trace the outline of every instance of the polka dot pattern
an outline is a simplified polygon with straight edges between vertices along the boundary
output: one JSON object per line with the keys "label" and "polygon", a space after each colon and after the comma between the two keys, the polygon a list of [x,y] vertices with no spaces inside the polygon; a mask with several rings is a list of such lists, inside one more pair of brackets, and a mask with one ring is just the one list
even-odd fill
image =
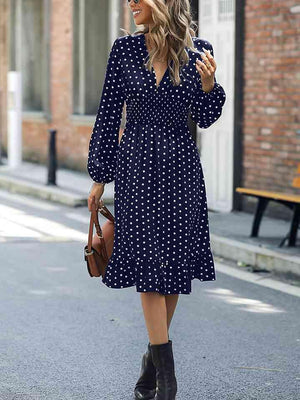
{"label": "polka dot pattern", "polygon": [[[202,90],[200,76],[195,67],[195,60],[201,56],[187,48],[190,59],[180,72],[182,83],[175,87],[167,70],[157,87],[154,68],[149,72],[144,65],[149,55],[144,34],[127,35],[116,39],[110,53],[99,108],[90,141],[87,168],[92,179],[96,182],[115,182],[114,214],[115,222],[114,249],[102,281],[109,288],[123,288],[135,286],[137,292],[158,292],[162,294],[191,294],[191,281],[196,278],[202,281],[212,281],[216,279],[213,256],[210,245],[208,217],[205,182],[198,150],[191,136],[188,125],[188,112],[200,128],[207,128],[220,117],[225,99],[224,89],[215,81],[213,90],[207,94]],[[124,101],[126,102],[126,123],[120,144],[117,143]],[[212,50],[211,43],[193,36],[194,46],[202,52],[202,47]]]}

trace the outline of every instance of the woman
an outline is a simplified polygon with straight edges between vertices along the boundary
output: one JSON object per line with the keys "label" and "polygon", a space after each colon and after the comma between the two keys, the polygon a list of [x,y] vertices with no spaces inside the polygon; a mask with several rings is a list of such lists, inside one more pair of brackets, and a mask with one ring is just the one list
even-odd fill
{"label": "woman", "polygon": [[[144,25],[143,29],[115,39],[110,53],[98,112],[89,146],[87,169],[94,182],[88,200],[89,211],[94,196],[97,205],[103,193],[105,183],[115,180],[115,225],[114,248],[102,282],[111,288],[122,288],[133,286],[140,292],[142,306],[149,338],[148,348],[142,359],[141,373],[134,390],[135,399],[174,400],[177,391],[172,344],[168,334],[170,325],[180,294],[191,294],[191,280],[196,278],[203,282],[215,280],[214,262],[210,246],[208,218],[204,178],[197,147],[192,138],[187,124],[189,111],[192,118],[199,127],[207,128],[220,117],[225,99],[224,89],[216,81],[215,75],[216,67],[212,46],[208,41],[198,38],[191,27],[192,19],[189,0],[130,0],[128,4],[132,12],[136,25]],[[124,102],[126,102],[126,125],[119,145],[118,136]]]}

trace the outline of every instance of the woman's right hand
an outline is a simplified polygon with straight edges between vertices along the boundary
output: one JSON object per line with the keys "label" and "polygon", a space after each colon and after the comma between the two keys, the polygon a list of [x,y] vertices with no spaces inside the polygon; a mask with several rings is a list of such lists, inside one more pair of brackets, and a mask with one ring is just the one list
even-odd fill
{"label": "woman's right hand", "polygon": [[104,184],[93,183],[93,185],[92,185],[88,199],[88,207],[89,211],[92,211],[92,206],[93,196],[95,199],[96,208],[98,211],[99,201],[104,191]]}

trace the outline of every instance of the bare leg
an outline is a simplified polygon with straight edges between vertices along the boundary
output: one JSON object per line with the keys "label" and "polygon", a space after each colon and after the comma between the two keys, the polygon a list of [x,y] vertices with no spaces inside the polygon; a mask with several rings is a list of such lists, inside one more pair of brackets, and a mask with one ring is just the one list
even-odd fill
{"label": "bare leg", "polygon": [[164,296],[157,292],[141,292],[141,299],[146,325],[148,332],[150,344],[160,344],[168,342],[168,330],[176,307],[179,295],[168,295]]}
{"label": "bare leg", "polygon": [[167,321],[168,331],[169,329],[174,312],[176,308],[179,297],[179,294],[174,294],[172,295],[166,295],[165,297],[166,301],[167,313]]}
{"label": "bare leg", "polygon": [[144,315],[146,325],[148,332],[150,344],[160,344],[168,342],[167,314],[167,310],[166,305],[165,296],[157,292],[148,292],[142,293],[141,291],[141,299]]}

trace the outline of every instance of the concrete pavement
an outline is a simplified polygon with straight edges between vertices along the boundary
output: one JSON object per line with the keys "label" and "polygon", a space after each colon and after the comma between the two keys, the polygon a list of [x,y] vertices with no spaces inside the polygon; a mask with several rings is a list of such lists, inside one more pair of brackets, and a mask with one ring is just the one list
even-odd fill
{"label": "concrete pavement", "polygon": [[[132,400],[133,387],[138,378],[142,355],[146,348],[148,339],[139,295],[133,287],[120,290],[107,288],[99,278],[90,278],[83,257],[83,249],[87,236],[89,213],[86,207],[72,207],[0,190],[0,307],[1,323],[0,346],[0,400]],[[178,390],[177,400],[220,400],[297,400],[300,376],[297,350],[299,345],[299,307],[300,287],[282,282],[272,273],[246,271],[234,262],[229,265],[216,256],[216,280],[209,282],[192,281],[192,295],[180,297],[169,332],[173,343]]]}

